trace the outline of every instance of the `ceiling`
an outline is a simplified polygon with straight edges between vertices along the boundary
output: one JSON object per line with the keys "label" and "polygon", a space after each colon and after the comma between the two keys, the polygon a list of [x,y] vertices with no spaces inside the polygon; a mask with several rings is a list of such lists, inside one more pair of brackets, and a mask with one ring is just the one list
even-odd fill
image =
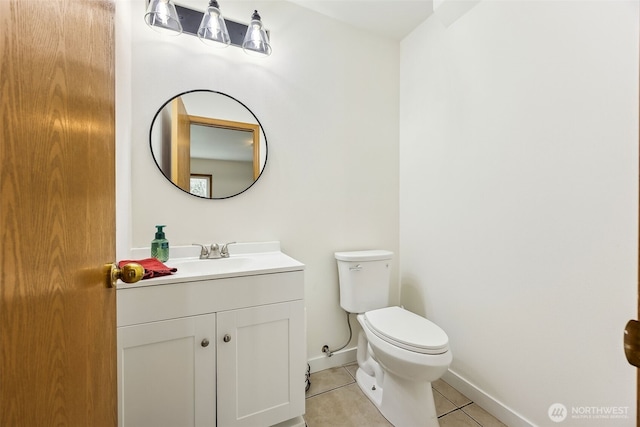
{"label": "ceiling", "polygon": [[307,0],[289,0],[294,3],[356,27],[384,37],[399,41],[407,35],[422,22],[433,13],[433,4],[431,0]]}

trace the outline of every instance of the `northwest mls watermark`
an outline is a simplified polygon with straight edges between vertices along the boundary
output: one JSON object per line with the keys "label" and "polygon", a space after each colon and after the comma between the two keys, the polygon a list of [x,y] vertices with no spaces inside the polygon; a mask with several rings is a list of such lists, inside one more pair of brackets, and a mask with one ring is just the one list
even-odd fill
{"label": "northwest mls watermark", "polygon": [[628,411],[629,407],[625,406],[573,406],[569,409],[564,405],[560,403],[553,403],[548,410],[548,416],[553,422],[560,423],[567,419],[598,420],[628,419],[629,417]]}

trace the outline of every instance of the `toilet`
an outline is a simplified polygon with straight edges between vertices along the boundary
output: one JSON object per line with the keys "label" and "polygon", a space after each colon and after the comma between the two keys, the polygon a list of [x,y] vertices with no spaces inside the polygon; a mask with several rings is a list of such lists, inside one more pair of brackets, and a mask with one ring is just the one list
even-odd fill
{"label": "toilet", "polygon": [[385,250],[365,250],[367,251],[336,252],[340,287],[340,305],[345,311],[356,314],[363,331],[359,332],[357,352],[358,369],[356,375],[357,384],[387,420],[396,427],[439,427],[432,391],[431,383],[441,377],[447,370],[452,360],[452,355],[448,345],[448,337],[442,329],[427,319],[398,306],[389,306],[390,274],[393,253]]}

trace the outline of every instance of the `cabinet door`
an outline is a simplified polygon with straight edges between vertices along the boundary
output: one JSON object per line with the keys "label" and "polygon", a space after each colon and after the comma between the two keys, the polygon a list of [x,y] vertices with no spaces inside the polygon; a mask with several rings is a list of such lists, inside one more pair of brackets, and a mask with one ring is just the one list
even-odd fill
{"label": "cabinet door", "polygon": [[304,305],[302,300],[261,306],[218,313],[217,322],[218,386],[218,426],[223,427],[243,426],[247,427],[268,426],[302,415],[304,411],[305,375],[306,363],[305,358]]}
{"label": "cabinet door", "polygon": [[120,427],[191,427],[215,427],[215,314],[148,323],[118,328],[118,409]]}

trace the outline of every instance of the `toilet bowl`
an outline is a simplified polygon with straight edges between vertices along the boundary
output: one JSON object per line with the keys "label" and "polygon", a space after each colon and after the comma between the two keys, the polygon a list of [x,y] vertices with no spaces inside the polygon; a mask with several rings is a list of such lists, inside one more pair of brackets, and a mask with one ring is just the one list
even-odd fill
{"label": "toilet bowl", "polygon": [[[366,344],[359,339],[358,353],[365,356],[358,359],[360,366],[356,375],[358,385],[385,417],[396,427],[408,427],[419,426],[432,427],[439,426],[431,386],[431,382],[440,378],[447,370],[452,360],[452,355],[448,348],[448,340],[446,335],[439,327],[428,320],[399,307],[389,307],[358,315],[357,319],[362,327],[362,333],[366,339]],[[400,331],[404,322],[406,328]],[[397,335],[390,332],[397,329]],[[374,368],[377,363],[381,369]],[[368,371],[367,366],[373,367]]]}
{"label": "toilet bowl", "polygon": [[357,319],[362,328],[358,337],[356,382],[385,418],[396,427],[439,427],[431,384],[445,373],[452,361],[447,335],[442,329],[427,319],[400,307],[388,305],[391,251],[374,251],[338,252],[334,255],[338,261],[340,288],[340,305],[348,312],[357,314]]}

